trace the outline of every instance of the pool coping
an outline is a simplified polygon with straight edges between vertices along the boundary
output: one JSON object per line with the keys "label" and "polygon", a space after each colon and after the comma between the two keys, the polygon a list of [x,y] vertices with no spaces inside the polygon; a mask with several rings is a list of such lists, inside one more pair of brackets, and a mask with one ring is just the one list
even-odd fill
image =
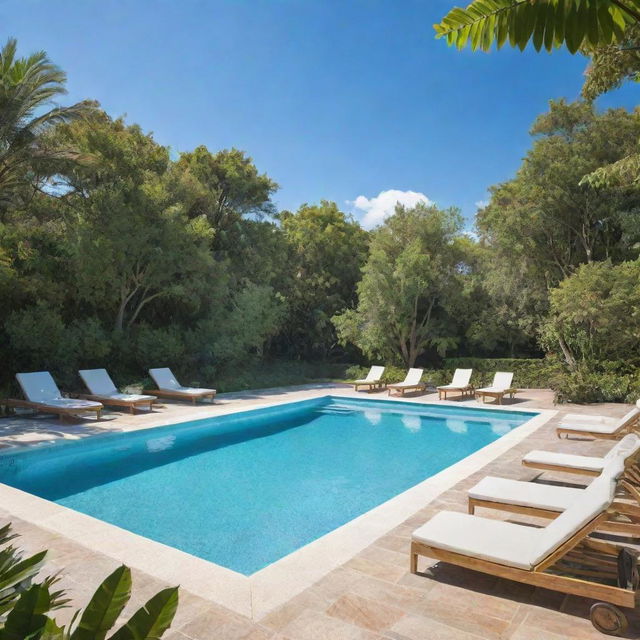
{"label": "pool coping", "polygon": [[[247,576],[92,517],[0,483],[0,504],[3,510],[30,523],[62,535],[84,546],[170,584],[178,584],[186,590],[252,619],[258,619],[289,600],[331,571],[349,560],[376,540],[423,508],[442,493],[500,456],[548,422],[558,411],[528,407],[522,411],[538,413],[515,429],[447,468],[251,575]],[[238,409],[229,413],[248,411],[292,403],[290,399]],[[460,404],[452,401],[411,403],[420,405],[453,406],[460,409]],[[507,406],[492,405],[485,407],[468,407],[476,410],[490,410],[519,411]],[[322,395],[310,395],[308,399],[335,395],[328,390]],[[401,399],[391,398],[375,399],[391,403]]]}

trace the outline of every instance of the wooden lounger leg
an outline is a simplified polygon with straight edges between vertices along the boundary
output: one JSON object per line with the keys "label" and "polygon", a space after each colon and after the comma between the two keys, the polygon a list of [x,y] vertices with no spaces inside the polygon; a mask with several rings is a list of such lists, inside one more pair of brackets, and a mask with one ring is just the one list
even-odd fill
{"label": "wooden lounger leg", "polygon": [[418,555],[415,551],[414,553],[413,545],[412,543],[412,546],[410,556],[410,571],[412,574],[416,574],[418,570]]}

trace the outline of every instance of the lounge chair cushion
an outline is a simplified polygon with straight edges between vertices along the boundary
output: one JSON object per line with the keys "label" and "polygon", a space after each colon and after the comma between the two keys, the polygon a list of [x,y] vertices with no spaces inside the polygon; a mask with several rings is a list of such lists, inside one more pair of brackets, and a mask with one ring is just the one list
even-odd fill
{"label": "lounge chair cushion", "polygon": [[601,475],[592,482],[587,488],[582,491],[580,499],[543,529],[531,561],[533,565],[540,563],[578,531],[606,509],[613,501],[616,483],[605,475]]}
{"label": "lounge chair cushion", "polygon": [[626,435],[618,442],[605,454],[604,459],[607,460],[612,458],[617,455],[622,454],[627,457],[636,453],[640,450],[640,437],[634,433]]}
{"label": "lounge chair cushion", "polygon": [[92,370],[80,370],[79,373],[80,376],[92,395],[99,395],[108,396],[119,393],[108,373],[105,369],[94,369]]}
{"label": "lounge chair cushion", "polygon": [[527,463],[557,466],[562,466],[594,472],[601,472],[604,466],[605,462],[604,458],[563,453],[538,450],[534,450],[523,456],[523,462]]}
{"label": "lounge chair cushion", "polygon": [[95,408],[102,407],[102,404],[98,402],[88,400],[65,398],[59,398],[40,402],[36,404],[41,404],[44,406],[50,406],[71,409]]}
{"label": "lounge chair cushion", "polygon": [[62,398],[62,395],[51,375],[47,370],[40,372],[20,373],[16,374],[16,378],[21,387],[24,394],[27,399],[32,402],[46,402]]}
{"label": "lounge chair cushion", "polygon": [[201,388],[185,387],[181,386],[177,381],[175,377],[169,368],[155,368],[148,371],[160,390],[161,389],[174,391],[188,395],[199,395],[203,393],[211,392],[215,393],[214,389]]}
{"label": "lounge chair cushion", "polygon": [[613,434],[622,426],[616,423],[612,424],[599,423],[583,424],[569,424],[564,422],[560,424],[560,429],[571,429],[587,433],[602,434]]}
{"label": "lounge chair cushion", "polygon": [[367,375],[364,379],[355,380],[354,383],[369,383],[378,382],[381,378],[384,372],[385,366],[372,366],[369,371]]}
{"label": "lounge chair cushion", "polygon": [[454,390],[461,389],[465,389],[469,387],[470,380],[472,373],[472,369],[456,369],[451,383],[447,385],[442,385],[437,387],[438,390],[447,390],[449,389]]}
{"label": "lounge chair cushion", "polygon": [[612,434],[629,422],[640,415],[640,411],[636,406],[620,419],[616,420],[609,420],[601,416],[599,420],[584,421],[580,420],[574,420],[577,416],[573,415],[565,417],[560,424],[560,428],[574,429],[589,433]]}
{"label": "lounge chair cushion", "polygon": [[421,378],[423,373],[423,369],[415,368],[410,368],[403,382],[391,384],[393,385],[387,385],[393,387],[416,387],[422,385]]}
{"label": "lounge chair cushion", "polygon": [[413,532],[412,538],[416,541],[440,549],[505,565],[528,570],[533,566],[530,560],[539,544],[541,529],[457,512],[441,511],[425,524]]}
{"label": "lounge chair cushion", "polygon": [[112,393],[104,397],[128,402],[149,401],[149,402],[153,401],[157,399],[156,397],[151,395],[137,394],[116,393]]}
{"label": "lounge chair cushion", "polygon": [[606,477],[599,477],[586,489],[581,492],[580,499],[544,528],[537,528],[455,512],[439,512],[428,522],[413,533],[412,539],[432,547],[513,567],[530,570],[546,558],[583,527],[606,509],[613,499],[615,483]]}
{"label": "lounge chair cushion", "polygon": [[468,491],[469,498],[507,504],[518,505],[557,512],[561,512],[572,506],[582,493],[584,489],[551,485],[487,476]]}

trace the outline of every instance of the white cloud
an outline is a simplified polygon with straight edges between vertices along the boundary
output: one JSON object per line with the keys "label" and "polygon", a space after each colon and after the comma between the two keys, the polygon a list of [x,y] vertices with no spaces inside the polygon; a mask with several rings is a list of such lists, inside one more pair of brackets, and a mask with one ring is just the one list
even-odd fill
{"label": "white cloud", "polygon": [[409,208],[416,206],[419,202],[429,205],[434,203],[424,194],[419,192],[390,189],[379,193],[376,197],[368,198],[363,195],[359,195],[354,201],[347,201],[353,208],[365,213],[360,222],[364,228],[370,229],[383,222],[385,218],[394,213],[395,208],[398,203]]}
{"label": "white cloud", "polygon": [[489,200],[480,200],[474,203],[477,209],[482,209],[489,205]]}

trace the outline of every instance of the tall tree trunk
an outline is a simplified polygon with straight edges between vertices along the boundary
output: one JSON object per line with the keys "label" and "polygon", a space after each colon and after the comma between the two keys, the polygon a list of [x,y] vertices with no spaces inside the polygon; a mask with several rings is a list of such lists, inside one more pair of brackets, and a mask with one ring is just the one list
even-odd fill
{"label": "tall tree trunk", "polygon": [[562,336],[559,336],[558,340],[566,362],[571,370],[575,370],[576,366],[576,362],[574,357],[570,349]]}

